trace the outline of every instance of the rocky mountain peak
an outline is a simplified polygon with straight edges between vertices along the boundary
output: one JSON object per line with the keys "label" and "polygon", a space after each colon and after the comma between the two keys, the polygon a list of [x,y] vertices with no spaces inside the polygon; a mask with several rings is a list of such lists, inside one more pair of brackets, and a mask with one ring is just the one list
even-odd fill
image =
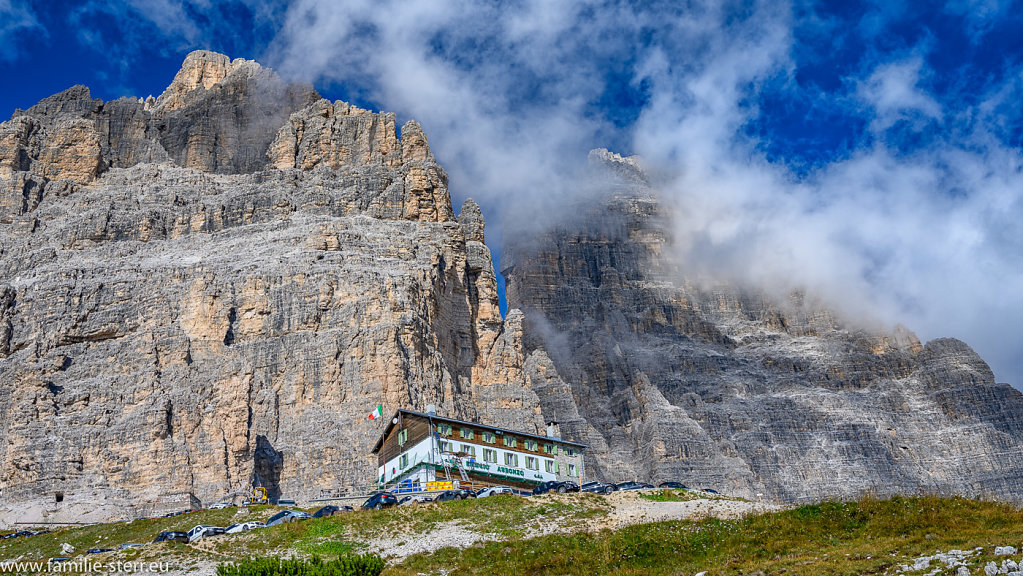
{"label": "rocky mountain peak", "polygon": [[785,304],[735,287],[689,283],[668,259],[671,216],[643,175],[640,161],[599,149],[589,156],[599,176],[580,185],[611,186],[613,194],[593,195],[573,218],[535,235],[505,235],[509,313],[503,320],[482,211],[470,198],[454,218],[445,171],[436,163],[420,124],[410,120],[397,136],[395,115],[323,99],[309,86],[290,84],[253,62],[202,51],[191,54],[159,102],[93,99],[87,87],[73,86],[0,124],[0,415],[0,527],[15,521],[89,521],[151,514],[167,494],[192,495],[207,503],[245,494],[255,484],[306,502],[326,491],[372,484],[377,464],[369,452],[381,430],[363,415],[374,406],[423,408],[433,403],[446,415],[539,433],[556,420],[565,438],[586,443],[586,477],[607,480],[681,480],[743,496],[793,501],[864,493],[940,491],[1018,499],[1023,483],[1023,394],[995,382],[989,368],[966,344],[953,340],[919,341],[909,330],[870,332],[848,325],[802,294]]}
{"label": "rocky mountain peak", "polygon": [[[601,478],[673,479],[782,500],[813,500],[870,493],[948,492],[1018,500],[1023,477],[1023,393],[995,381],[987,364],[967,345],[955,339],[937,339],[923,345],[909,329],[866,328],[836,315],[823,301],[798,291],[786,297],[732,284],[696,282],[670,258],[674,210],[647,181],[639,161],[600,149],[589,154],[594,177],[585,184],[596,187],[578,214],[529,237],[505,235],[502,254],[508,306],[524,311],[523,337],[530,349],[546,350],[571,393],[559,393],[558,412],[584,415],[561,425],[561,432],[590,444],[587,472]],[[542,403],[552,399],[542,391]]]}
{"label": "rocky mountain peak", "polygon": [[506,329],[498,305],[497,283],[478,205],[469,200],[456,222],[443,169],[436,163],[421,125],[410,120],[397,135],[395,115],[322,99],[311,87],[286,83],[268,68],[209,52],[191,53],[159,102],[125,98],[109,102],[93,99],[86,87],[72,87],[0,125],[0,415],[0,526],[20,520],[86,520],[150,514],[165,494],[191,494],[207,502],[247,492],[254,483],[305,501],[323,490],[366,485],[377,477],[370,449],[381,431],[363,417],[369,406],[424,408],[431,403],[448,415],[539,431],[544,424],[534,387],[560,386],[544,355],[523,352],[518,322]]}
{"label": "rocky mountain peak", "polygon": [[648,178],[638,156],[623,156],[604,148],[600,148],[589,151],[588,160],[591,167],[598,172],[604,171],[609,172],[625,180],[640,184],[648,184]]}
{"label": "rocky mountain peak", "polygon": [[157,100],[157,105],[168,110],[172,110],[182,107],[185,101],[185,95],[198,89],[210,90],[232,73],[238,70],[245,70],[250,73],[257,73],[263,69],[257,62],[240,59],[231,60],[227,55],[204,50],[197,50],[187,55],[180,69],[167,89]]}
{"label": "rocky mountain peak", "polygon": [[484,235],[485,221],[478,205],[473,199],[467,198],[463,204],[458,216],[458,221],[462,228],[467,241],[484,242]]}

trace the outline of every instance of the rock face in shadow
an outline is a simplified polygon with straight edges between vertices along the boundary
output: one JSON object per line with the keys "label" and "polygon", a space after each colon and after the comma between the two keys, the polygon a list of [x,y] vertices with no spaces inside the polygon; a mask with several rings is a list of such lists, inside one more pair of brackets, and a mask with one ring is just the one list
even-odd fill
{"label": "rock face in shadow", "polygon": [[309,88],[285,85],[272,72],[252,63],[203,52],[191,54],[167,91],[159,99],[98,101],[84,87],[71,88],[0,124],[0,414],[0,526],[17,521],[82,521],[137,517],[152,510],[164,494],[194,494],[208,504],[263,484],[272,495],[309,500],[323,490],[371,484],[377,475],[371,449],[383,427],[365,417],[376,405],[422,409],[431,403],[447,415],[535,431],[545,429],[535,387],[560,385],[544,354],[524,354],[519,314],[504,323],[498,310],[496,278],[483,238],[483,221],[476,203],[467,201],[461,223],[453,213],[444,170],[436,164],[419,124],[408,122],[397,137],[394,116],[321,100]]}
{"label": "rock face in shadow", "polygon": [[607,479],[637,478],[654,482],[675,479],[744,496],[799,501],[877,493],[954,493],[1019,500],[1023,483],[1023,393],[994,381],[991,370],[965,343],[942,338],[923,345],[904,327],[891,332],[863,330],[831,313],[826,306],[797,293],[781,300],[726,285],[695,283],[670,258],[670,212],[657,198],[634,162],[600,150],[592,158],[608,186],[603,203],[580,207],[579,216],[530,239],[506,238],[502,259],[509,305],[524,310],[527,349],[547,351],[569,390],[538,390],[546,418],[559,420],[566,436],[589,444],[587,471]]}

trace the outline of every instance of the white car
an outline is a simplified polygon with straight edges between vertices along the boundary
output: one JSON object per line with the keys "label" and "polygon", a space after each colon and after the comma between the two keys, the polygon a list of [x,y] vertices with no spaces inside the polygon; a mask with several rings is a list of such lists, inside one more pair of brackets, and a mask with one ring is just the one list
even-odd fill
{"label": "white car", "polygon": [[231,534],[240,533],[259,528],[265,528],[265,523],[256,521],[245,522],[246,523],[233,524],[226,529],[226,533]]}
{"label": "white car", "polygon": [[226,502],[222,502],[222,503],[215,504],[209,507],[210,510],[223,509],[228,507],[232,505],[231,504]]}
{"label": "white car", "polygon": [[478,493],[476,497],[480,498],[502,494],[514,494],[514,491],[510,487],[506,486],[495,486],[491,487],[485,488]]}
{"label": "white car", "polygon": [[224,528],[206,525],[197,525],[188,532],[189,544],[204,537],[213,535],[219,533],[224,533]]}

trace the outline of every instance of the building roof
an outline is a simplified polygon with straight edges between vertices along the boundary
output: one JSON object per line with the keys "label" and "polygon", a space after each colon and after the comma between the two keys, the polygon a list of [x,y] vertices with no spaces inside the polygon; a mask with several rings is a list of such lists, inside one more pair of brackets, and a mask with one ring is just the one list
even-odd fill
{"label": "building roof", "polygon": [[403,414],[428,418],[438,422],[462,425],[467,425],[487,428],[496,432],[513,434],[519,436],[531,438],[548,442],[555,442],[564,445],[575,446],[585,451],[588,445],[569,441],[559,438],[552,437],[496,427],[477,422],[464,421],[451,418],[404,409],[398,409],[391,418],[372,451],[373,454],[378,453],[382,447],[384,440],[396,424],[395,419],[401,414]]}

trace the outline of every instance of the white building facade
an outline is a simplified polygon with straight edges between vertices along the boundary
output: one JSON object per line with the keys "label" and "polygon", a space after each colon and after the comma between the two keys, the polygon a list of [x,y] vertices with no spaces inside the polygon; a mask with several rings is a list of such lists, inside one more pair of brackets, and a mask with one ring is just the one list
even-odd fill
{"label": "white building facade", "polygon": [[473,486],[506,484],[526,489],[546,481],[572,481],[580,484],[584,482],[583,455],[586,446],[556,437],[491,427],[484,424],[439,417],[434,414],[399,410],[388,425],[373,451],[378,457],[378,485],[393,486],[397,485],[410,491],[447,488],[447,484],[439,487],[431,484],[450,481],[460,485],[469,484]]}

